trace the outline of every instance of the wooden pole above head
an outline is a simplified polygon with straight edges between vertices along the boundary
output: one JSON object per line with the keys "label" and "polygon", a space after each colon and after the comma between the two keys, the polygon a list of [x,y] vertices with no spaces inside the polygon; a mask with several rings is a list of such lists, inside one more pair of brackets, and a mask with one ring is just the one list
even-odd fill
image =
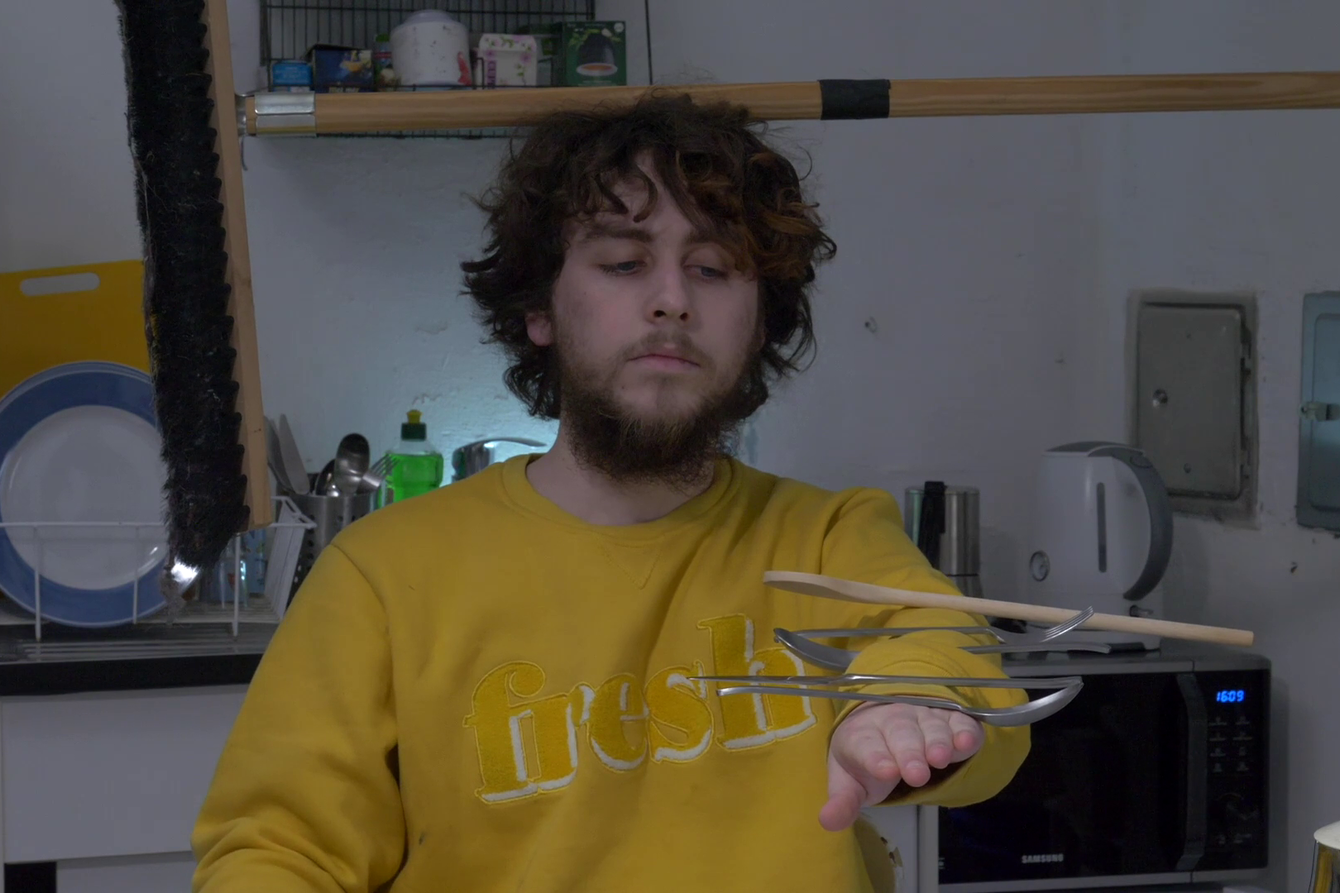
{"label": "wooden pole above head", "polygon": [[527,126],[555,111],[627,106],[648,93],[689,96],[700,102],[723,101],[744,105],[762,120],[820,120],[925,117],[1307,109],[1340,108],[1340,71],[893,80],[854,80],[635,87],[461,89],[448,91],[314,94],[263,94],[246,98],[244,112],[248,134],[308,132],[322,134],[447,130]]}
{"label": "wooden pole above head", "polygon": [[1340,71],[1332,72],[1284,72],[963,79],[948,79],[890,82],[890,117],[1017,115],[1272,110],[1340,108]]}

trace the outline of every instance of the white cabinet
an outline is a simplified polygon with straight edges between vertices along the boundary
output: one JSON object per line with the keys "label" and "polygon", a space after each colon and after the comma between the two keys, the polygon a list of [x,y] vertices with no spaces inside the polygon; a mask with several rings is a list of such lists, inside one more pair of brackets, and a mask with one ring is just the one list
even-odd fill
{"label": "white cabinet", "polygon": [[189,891],[195,865],[193,858],[188,852],[157,856],[146,856],[123,859],[94,859],[57,863],[57,888],[60,893],[185,893]]}
{"label": "white cabinet", "polygon": [[[189,860],[189,837],[218,760],[244,698],[245,686],[197,689],[175,689],[7,699],[0,703],[0,834],[5,862],[56,861],[70,889],[118,890],[117,882],[135,890],[186,889],[171,878],[190,877],[182,863]],[[135,863],[125,862],[125,857],[151,857]],[[107,863],[70,860],[102,860],[110,857]]]}

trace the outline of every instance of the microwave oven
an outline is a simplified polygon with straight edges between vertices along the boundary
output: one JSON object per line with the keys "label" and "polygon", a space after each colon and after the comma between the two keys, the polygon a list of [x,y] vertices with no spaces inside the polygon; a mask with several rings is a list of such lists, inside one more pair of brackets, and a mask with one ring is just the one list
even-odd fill
{"label": "microwave oven", "polygon": [[1159,650],[1098,655],[1083,653],[1041,655],[1005,663],[1011,677],[1081,675],[1085,686],[1065,709],[1031,726],[1031,752],[1011,782],[993,799],[963,808],[873,807],[864,818],[878,830],[899,865],[899,893],[994,893],[1241,881],[1264,876],[1268,861],[1270,663],[1260,655],[1199,644],[1165,641]]}

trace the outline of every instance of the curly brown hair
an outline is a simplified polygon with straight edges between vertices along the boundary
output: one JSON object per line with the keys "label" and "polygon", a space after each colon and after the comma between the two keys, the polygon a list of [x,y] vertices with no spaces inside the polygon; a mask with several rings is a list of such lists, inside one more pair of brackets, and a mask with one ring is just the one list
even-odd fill
{"label": "curly brown hair", "polygon": [[504,381],[536,417],[559,418],[561,382],[552,346],[538,347],[527,336],[526,315],[549,310],[553,286],[564,264],[566,225],[604,212],[629,213],[613,189],[630,181],[640,181],[648,193],[641,220],[657,200],[656,186],[637,164],[644,158],[685,215],[720,242],[744,273],[758,276],[764,344],[746,371],[747,415],[767,401],[769,381],[799,370],[815,347],[810,297],[817,264],[832,258],[837,247],[822,227],[813,204],[802,196],[801,179],[791,162],[763,141],[764,125],[744,108],[726,103],[698,104],[685,95],[648,95],[628,107],[554,113],[535,125],[518,151],[514,147],[502,164],[498,180],[475,202],[487,215],[488,240],[482,259],[462,263],[466,293],[474,299],[489,342],[502,344],[511,361]]}

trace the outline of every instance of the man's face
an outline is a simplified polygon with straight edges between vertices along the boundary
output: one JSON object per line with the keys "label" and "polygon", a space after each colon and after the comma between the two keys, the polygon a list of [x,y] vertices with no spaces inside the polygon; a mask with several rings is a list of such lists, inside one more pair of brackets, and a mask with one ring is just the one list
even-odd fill
{"label": "man's face", "polygon": [[[570,227],[566,259],[554,287],[550,314],[535,314],[527,319],[530,340],[541,346],[554,345],[559,359],[563,419],[588,441],[585,446],[606,454],[632,449],[670,451],[658,459],[649,455],[642,466],[626,457],[605,468],[600,455],[584,457],[615,476],[658,476],[662,467],[701,461],[736,422],[731,412],[746,372],[761,345],[758,280],[741,272],[727,250],[698,231],[657,181],[658,201],[645,220],[633,220],[645,206],[646,190],[636,181],[614,191],[629,209],[629,214],[608,213]],[[589,429],[603,420],[607,436],[604,442]]]}

